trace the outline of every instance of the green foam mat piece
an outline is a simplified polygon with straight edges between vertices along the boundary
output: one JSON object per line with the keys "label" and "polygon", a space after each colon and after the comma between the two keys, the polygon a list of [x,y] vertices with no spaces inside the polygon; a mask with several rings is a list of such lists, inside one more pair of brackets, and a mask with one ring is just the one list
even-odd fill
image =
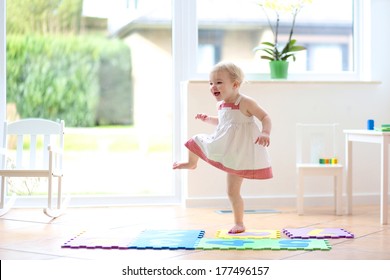
{"label": "green foam mat piece", "polygon": [[306,251],[318,250],[327,251],[332,249],[327,240],[321,239],[216,239],[204,238],[199,241],[195,249],[208,250],[308,250]]}

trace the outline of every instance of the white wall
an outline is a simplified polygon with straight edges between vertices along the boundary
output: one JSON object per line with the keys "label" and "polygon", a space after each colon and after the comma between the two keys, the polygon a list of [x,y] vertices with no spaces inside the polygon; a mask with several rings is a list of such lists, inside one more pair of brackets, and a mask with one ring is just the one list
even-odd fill
{"label": "white wall", "polygon": [[[384,123],[390,123],[390,75],[390,53],[385,49],[390,43],[390,35],[384,28],[390,24],[390,19],[387,15],[390,11],[390,1],[380,0],[372,0],[372,19],[372,79],[378,82],[282,82],[264,81],[247,83],[242,88],[241,93],[246,94],[256,99],[269,113],[273,122],[270,152],[273,164],[274,178],[266,181],[246,180],[243,185],[243,193],[248,207],[255,208],[287,206],[295,206],[295,126],[297,122],[314,123],[331,123],[335,122],[340,124],[340,132],[338,142],[340,162],[344,164],[344,155],[345,149],[343,129],[366,129],[366,121],[370,118],[374,119],[377,125]],[[380,159],[379,148],[376,144],[354,143],[354,204],[379,203],[380,183],[379,175]],[[202,161],[196,170],[188,172],[185,201],[188,206],[228,206],[225,191],[225,173],[210,166]],[[215,114],[215,99],[209,92],[207,81],[189,81],[183,92],[187,97],[187,120],[183,120],[187,126],[186,139],[197,133],[211,132],[214,128],[193,119],[196,112],[204,112],[210,114]],[[333,190],[329,177],[322,179],[310,178],[307,183],[305,204],[333,205]]]}

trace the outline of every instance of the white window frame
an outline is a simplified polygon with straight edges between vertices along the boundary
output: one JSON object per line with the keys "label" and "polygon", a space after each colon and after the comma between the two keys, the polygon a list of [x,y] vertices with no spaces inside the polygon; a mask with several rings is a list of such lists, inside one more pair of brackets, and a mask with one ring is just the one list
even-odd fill
{"label": "white window frame", "polygon": [[[6,120],[6,0],[0,2],[0,120],[1,130],[2,130],[4,121]],[[0,130],[0,147],[4,146],[3,145],[3,136]]]}

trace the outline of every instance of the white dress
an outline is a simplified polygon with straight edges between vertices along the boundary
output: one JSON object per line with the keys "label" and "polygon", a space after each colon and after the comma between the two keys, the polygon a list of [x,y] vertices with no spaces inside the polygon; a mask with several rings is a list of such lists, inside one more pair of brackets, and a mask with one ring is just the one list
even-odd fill
{"label": "white dress", "polygon": [[229,173],[237,175],[244,178],[253,179],[268,179],[273,177],[269,156],[266,148],[258,144],[255,144],[256,139],[262,133],[257,125],[253,116],[249,117],[243,114],[239,109],[241,95],[235,103],[221,103],[218,109],[218,118],[219,122],[217,127],[213,134],[209,135],[205,134],[200,134],[196,135],[186,142],[185,146],[191,151],[207,162],[216,167]]}

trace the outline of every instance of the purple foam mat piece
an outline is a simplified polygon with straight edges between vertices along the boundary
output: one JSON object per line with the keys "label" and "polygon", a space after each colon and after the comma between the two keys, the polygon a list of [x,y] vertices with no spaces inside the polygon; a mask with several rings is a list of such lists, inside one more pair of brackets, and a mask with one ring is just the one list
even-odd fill
{"label": "purple foam mat piece", "polygon": [[319,239],[326,239],[349,238],[354,238],[354,234],[344,229],[340,228],[285,228],[284,230],[283,228],[283,233],[287,235],[290,238],[310,239],[314,238]]}
{"label": "purple foam mat piece", "polygon": [[81,249],[127,249],[134,238],[134,234],[130,233],[126,230],[127,231],[119,230],[93,230],[89,231],[83,231],[64,243],[60,248]]}

